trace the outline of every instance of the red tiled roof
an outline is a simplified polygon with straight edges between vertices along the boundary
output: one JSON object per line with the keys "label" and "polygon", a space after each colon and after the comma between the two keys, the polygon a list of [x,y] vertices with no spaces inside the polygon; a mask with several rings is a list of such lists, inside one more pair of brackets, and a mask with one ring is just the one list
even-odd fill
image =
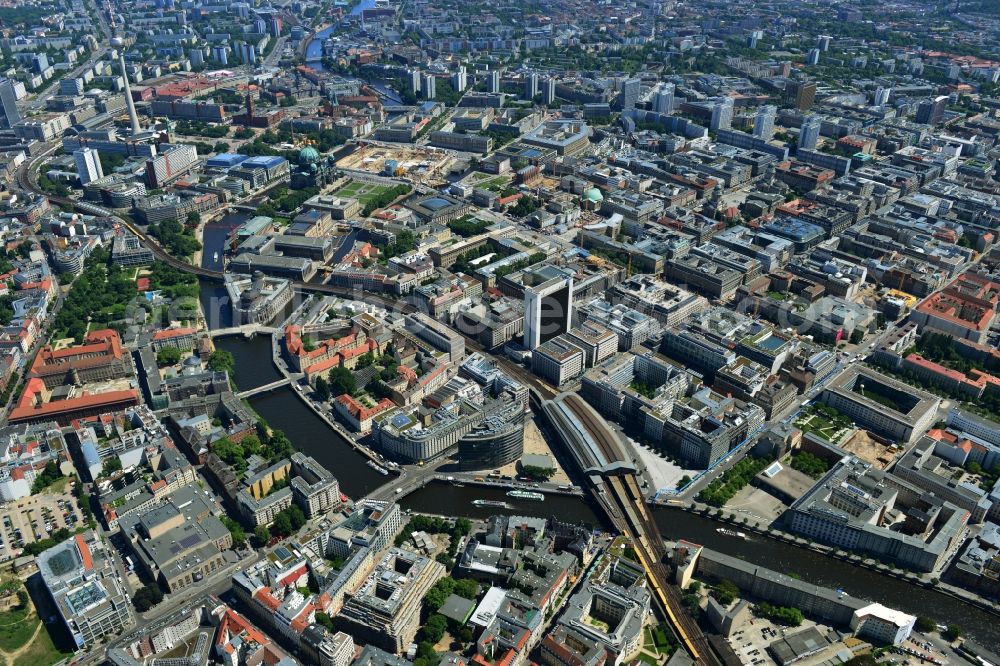
{"label": "red tiled roof", "polygon": [[393,408],[395,404],[387,398],[383,398],[375,406],[368,408],[348,394],[344,394],[337,397],[336,401],[345,407],[350,414],[359,421],[364,421],[386,410]]}
{"label": "red tiled roof", "polygon": [[117,332],[111,329],[103,329],[90,332],[84,339],[84,344],[63,349],[55,350],[48,346],[41,348],[31,368],[30,372],[35,375],[45,374],[48,369],[54,369],[60,372],[66,372],[75,365],[82,367],[90,367],[108,362],[112,359],[119,360],[124,356],[120,338]]}
{"label": "red tiled roof", "polygon": [[29,378],[15,408],[9,413],[9,422],[15,422],[47,416],[54,418],[60,415],[72,413],[79,410],[84,410],[104,406],[111,410],[133,404],[138,404],[138,393],[134,390],[111,391],[94,394],[84,392],[81,396],[36,405],[36,400],[44,390],[44,382],[38,378]]}
{"label": "red tiled roof", "polygon": [[266,645],[270,643],[270,639],[246,619],[235,611],[227,609],[221,620],[216,638],[216,645],[224,645],[228,647],[232,637],[237,635],[246,634],[247,639],[262,645]]}
{"label": "red tiled roof", "polygon": [[162,340],[196,334],[195,328],[186,327],[184,328],[174,328],[157,331],[152,336],[153,340]]}
{"label": "red tiled roof", "polygon": [[262,588],[254,593],[253,597],[256,601],[272,611],[276,611],[281,604],[280,600],[275,597],[268,588]]}
{"label": "red tiled roof", "polygon": [[83,569],[88,571],[93,570],[94,564],[91,552],[82,534],[76,534],[75,538],[78,550],[81,556]]}

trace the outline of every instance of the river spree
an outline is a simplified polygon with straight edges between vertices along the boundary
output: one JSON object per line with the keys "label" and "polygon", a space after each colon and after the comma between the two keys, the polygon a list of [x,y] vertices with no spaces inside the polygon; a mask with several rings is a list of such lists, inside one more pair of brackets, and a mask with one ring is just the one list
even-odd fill
{"label": "river spree", "polygon": [[[674,508],[659,507],[653,512],[662,536],[668,541],[685,539],[758,565],[790,575],[811,583],[844,591],[859,598],[877,601],[912,614],[925,615],[942,624],[956,623],[987,648],[996,650],[1000,645],[1000,619],[947,595],[922,588],[801,548],[752,534],[747,542],[717,533],[720,524],[704,517]],[[603,520],[588,501],[569,496],[547,496],[545,501],[511,500],[502,489],[479,487],[457,487],[439,481],[404,498],[401,503],[404,508],[421,513],[441,513],[441,507],[449,507],[449,515],[456,514],[484,518],[498,511],[494,508],[473,506],[471,502],[479,498],[506,502],[512,506],[510,513],[541,517],[554,517],[567,521],[602,526]]]}
{"label": "river spree", "polygon": [[[306,48],[306,60],[310,67],[320,70],[325,70],[321,62],[323,55],[323,43],[327,39],[338,29],[339,23],[328,26],[317,32]],[[366,9],[374,7],[376,3],[375,0],[360,0],[352,9],[349,15],[357,15]]]}
{"label": "river spree", "polygon": [[[656,508],[654,514],[664,539],[686,539],[759,565],[798,577],[807,582],[839,589],[860,598],[878,601],[913,614],[926,615],[943,624],[958,623],[971,636],[990,649],[1000,650],[1000,619],[950,596],[929,590],[797,547],[760,536],[753,536],[747,541],[723,536],[716,531],[719,524],[705,517],[670,508]],[[349,443],[328,426],[288,387],[250,398],[250,404],[271,427],[282,430],[299,450],[315,458],[338,478],[343,492],[352,498],[359,498],[390,480],[368,466],[364,457],[352,449]],[[512,500],[503,489],[472,486],[457,486],[438,481],[400,500],[403,508],[416,512],[485,518],[498,510],[471,504],[474,499],[489,499],[508,502],[512,514],[548,517],[602,527],[603,520],[587,500],[569,496],[548,496],[545,501]],[[263,385],[280,378],[271,361],[270,339],[261,335],[249,341],[237,335],[216,340],[217,347],[231,352],[236,362],[235,382],[243,390]],[[202,303],[218,303],[219,287],[207,281],[203,286]],[[213,328],[228,326],[225,317],[216,317],[221,323],[213,324]]]}

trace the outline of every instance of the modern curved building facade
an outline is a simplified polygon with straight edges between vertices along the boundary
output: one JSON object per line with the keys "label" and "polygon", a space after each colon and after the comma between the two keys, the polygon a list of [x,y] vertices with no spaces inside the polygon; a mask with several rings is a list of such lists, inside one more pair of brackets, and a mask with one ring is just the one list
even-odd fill
{"label": "modern curved building facade", "polygon": [[523,411],[510,418],[494,416],[486,419],[458,441],[458,457],[460,470],[472,470],[496,468],[518,461],[523,453],[524,431],[524,415]]}
{"label": "modern curved building facade", "polygon": [[[515,446],[520,450],[523,444],[523,403],[506,396],[489,400],[481,406],[467,403],[455,403],[439,410],[429,417],[416,411],[392,410],[373,424],[373,433],[383,452],[395,459],[410,463],[430,461],[453,451],[457,444],[461,452],[461,441],[468,439],[466,450],[471,459],[477,456],[504,458],[509,454],[498,451],[508,451]],[[491,447],[500,447],[496,454],[482,453]],[[477,438],[483,441],[474,448],[472,442]],[[503,427],[505,423],[514,426],[513,430]]]}

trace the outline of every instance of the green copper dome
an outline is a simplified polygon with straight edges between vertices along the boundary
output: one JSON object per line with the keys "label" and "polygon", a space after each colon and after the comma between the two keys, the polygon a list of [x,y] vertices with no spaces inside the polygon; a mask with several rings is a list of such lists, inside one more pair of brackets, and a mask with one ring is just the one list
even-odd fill
{"label": "green copper dome", "polygon": [[584,197],[588,200],[595,203],[602,202],[603,200],[603,195],[599,189],[593,186],[584,193]]}
{"label": "green copper dome", "polygon": [[300,165],[315,164],[320,158],[319,152],[315,148],[308,146],[302,149],[299,154],[298,159]]}

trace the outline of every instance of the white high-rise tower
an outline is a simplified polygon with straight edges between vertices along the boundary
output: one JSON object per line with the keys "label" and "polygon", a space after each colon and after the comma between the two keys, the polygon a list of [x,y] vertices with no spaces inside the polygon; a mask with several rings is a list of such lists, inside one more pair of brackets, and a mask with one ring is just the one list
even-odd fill
{"label": "white high-rise tower", "polygon": [[88,147],[84,147],[79,150],[73,152],[73,155],[81,185],[85,185],[93,181],[103,178],[104,175],[98,152]]}

